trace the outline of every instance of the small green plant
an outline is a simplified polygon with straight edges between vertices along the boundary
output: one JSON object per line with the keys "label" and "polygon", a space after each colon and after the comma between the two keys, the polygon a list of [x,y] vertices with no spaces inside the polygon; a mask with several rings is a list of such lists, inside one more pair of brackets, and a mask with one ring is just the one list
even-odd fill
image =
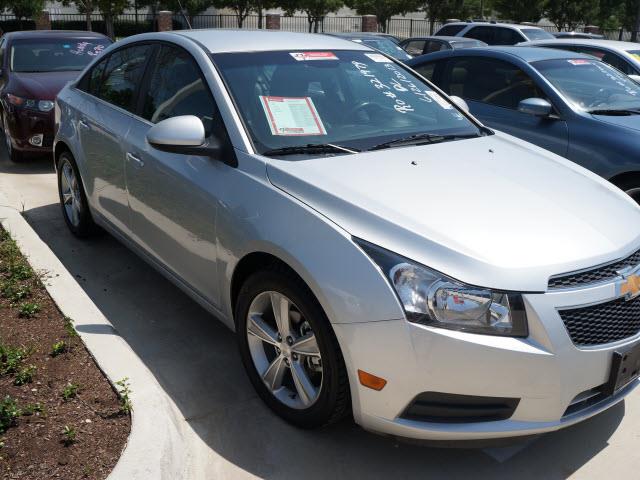
{"label": "small green plant", "polygon": [[25,302],[20,304],[19,311],[19,317],[24,318],[30,318],[36,315],[40,310],[39,304],[30,302]]}
{"label": "small green plant", "polygon": [[67,346],[63,340],[60,341],[55,343],[54,343],[52,347],[52,351],[50,355],[54,357],[55,357],[63,353],[67,352]]}
{"label": "small green plant", "polygon": [[62,392],[62,396],[65,401],[67,401],[71,399],[76,397],[77,394],[79,389],[79,385],[75,384],[69,382],[64,388]]}
{"label": "small green plant", "polygon": [[14,385],[19,386],[29,383],[31,383],[36,372],[36,366],[32,365],[27,366],[21,369],[15,374],[14,379]]}
{"label": "small green plant", "polygon": [[17,348],[0,345],[0,374],[12,374],[18,371],[22,363],[29,353],[26,348]]}
{"label": "small green plant", "polygon": [[125,414],[129,414],[133,409],[131,401],[130,396],[132,392],[128,381],[128,377],[124,377],[124,378],[120,380],[115,382],[116,387],[118,392],[120,396],[120,412]]}
{"label": "small green plant", "polygon": [[14,304],[30,296],[31,292],[31,289],[29,285],[21,284],[16,282],[12,280],[8,280],[1,283],[0,286],[0,293],[12,303],[10,304]]}
{"label": "small green plant", "polygon": [[21,259],[15,262],[10,263],[8,270],[8,274],[11,279],[20,281],[25,280],[32,278],[34,273],[32,269],[24,260]]}
{"label": "small green plant", "polygon": [[73,320],[69,317],[65,316],[64,319],[64,327],[68,336],[71,337],[76,337],[79,335],[78,334],[73,325]]}
{"label": "small green plant", "polygon": [[76,432],[75,428],[65,425],[62,433],[64,438],[63,439],[63,443],[65,446],[69,446],[76,442]]}
{"label": "small green plant", "polygon": [[21,409],[23,417],[24,416],[28,416],[32,415],[36,413],[43,413],[44,411],[44,407],[38,402],[34,404],[28,404]]}
{"label": "small green plant", "polygon": [[0,433],[4,433],[7,429],[15,424],[17,418],[21,416],[21,411],[18,407],[17,403],[14,399],[7,395],[0,403]]}

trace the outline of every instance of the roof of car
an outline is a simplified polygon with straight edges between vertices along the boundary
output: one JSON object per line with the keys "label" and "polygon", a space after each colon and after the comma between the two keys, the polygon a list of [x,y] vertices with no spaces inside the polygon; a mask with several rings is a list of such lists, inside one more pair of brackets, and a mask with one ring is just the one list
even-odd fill
{"label": "roof of car", "polygon": [[589,46],[599,46],[621,51],[636,50],[640,50],[640,44],[632,42],[628,42],[602,39],[580,39],[564,38],[566,39],[544,40],[539,40],[521,43],[524,45],[551,44],[557,45],[568,44],[573,44]]}
{"label": "roof of car", "polygon": [[69,36],[85,38],[109,38],[102,34],[97,32],[73,30],[33,30],[29,31],[21,31],[7,32],[2,36],[13,39],[28,38],[51,37],[69,37]]}
{"label": "roof of car", "polygon": [[442,36],[430,35],[432,36],[427,36],[411,37],[403,40],[403,44],[410,41],[433,40],[437,40],[457,42],[478,42],[478,40],[473,38],[450,36]]}
{"label": "roof of car", "polygon": [[299,33],[266,30],[212,29],[199,29],[194,30],[185,30],[165,32],[169,35],[180,35],[194,40],[211,53],[271,51],[283,50],[288,51],[320,50],[324,49],[331,50],[371,50],[369,47],[333,36],[319,34]]}
{"label": "roof of car", "polygon": [[407,64],[412,65],[422,63],[417,59],[422,59],[427,60],[427,57],[434,58],[439,57],[467,55],[480,56],[485,55],[501,57],[501,54],[516,57],[525,62],[530,63],[544,60],[565,59],[569,58],[574,59],[582,58],[587,59],[593,59],[592,56],[574,52],[563,50],[535,47],[509,46],[490,46],[463,50],[447,50],[426,55],[409,60]]}
{"label": "roof of car", "polygon": [[509,23],[477,22],[452,22],[444,25],[441,28],[451,25],[477,26],[505,27],[519,30],[524,29],[534,29],[543,30],[539,27],[534,25],[514,24]]}

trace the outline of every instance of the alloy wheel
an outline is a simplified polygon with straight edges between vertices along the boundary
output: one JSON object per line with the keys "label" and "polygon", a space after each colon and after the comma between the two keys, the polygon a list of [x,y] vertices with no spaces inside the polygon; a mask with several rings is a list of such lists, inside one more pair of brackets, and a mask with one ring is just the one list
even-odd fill
{"label": "alloy wheel", "polygon": [[306,409],[315,403],[319,396],[322,388],[323,374],[322,359],[315,335],[309,323],[289,298],[279,292],[270,291],[261,293],[255,297],[250,306],[246,324],[246,331],[251,357],[256,370],[271,393],[282,403],[294,409]]}
{"label": "alloy wheel", "polygon": [[78,227],[80,223],[80,216],[82,208],[82,204],[78,181],[73,168],[71,164],[68,160],[64,160],[61,166],[61,189],[64,209],[67,217],[70,222],[74,227]]}

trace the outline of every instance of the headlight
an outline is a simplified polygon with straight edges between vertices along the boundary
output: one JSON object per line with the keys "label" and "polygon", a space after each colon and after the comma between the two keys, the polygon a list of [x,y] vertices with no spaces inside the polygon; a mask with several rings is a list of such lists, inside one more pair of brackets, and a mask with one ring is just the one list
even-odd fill
{"label": "headlight", "polygon": [[54,107],[54,102],[49,100],[40,100],[38,103],[38,108],[40,111],[47,112],[53,109]]}
{"label": "headlight", "polygon": [[514,293],[496,291],[464,284],[447,276],[362,240],[354,239],[360,246],[380,267],[394,289],[409,321],[437,327],[474,333],[520,337],[526,337],[528,333],[526,317],[522,296]]}
{"label": "headlight", "polygon": [[7,101],[14,106],[23,107],[28,109],[37,110],[44,112],[48,112],[54,108],[54,102],[49,100],[40,100],[28,99],[11,94],[7,94]]}

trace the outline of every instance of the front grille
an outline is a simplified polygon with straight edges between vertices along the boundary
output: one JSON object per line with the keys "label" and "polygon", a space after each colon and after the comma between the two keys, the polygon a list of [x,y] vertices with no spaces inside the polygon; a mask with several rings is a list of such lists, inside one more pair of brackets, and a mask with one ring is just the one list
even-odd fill
{"label": "front grille", "polygon": [[609,343],[625,339],[635,335],[640,331],[640,296],[633,300],[627,302],[623,298],[597,305],[572,309],[560,310],[559,313],[574,344],[578,346],[591,346]]}
{"label": "front grille", "polygon": [[548,285],[550,289],[558,289],[569,288],[602,282],[614,279],[619,276],[618,271],[627,267],[640,265],[640,249],[627,258],[589,270],[552,277],[549,281]]}

